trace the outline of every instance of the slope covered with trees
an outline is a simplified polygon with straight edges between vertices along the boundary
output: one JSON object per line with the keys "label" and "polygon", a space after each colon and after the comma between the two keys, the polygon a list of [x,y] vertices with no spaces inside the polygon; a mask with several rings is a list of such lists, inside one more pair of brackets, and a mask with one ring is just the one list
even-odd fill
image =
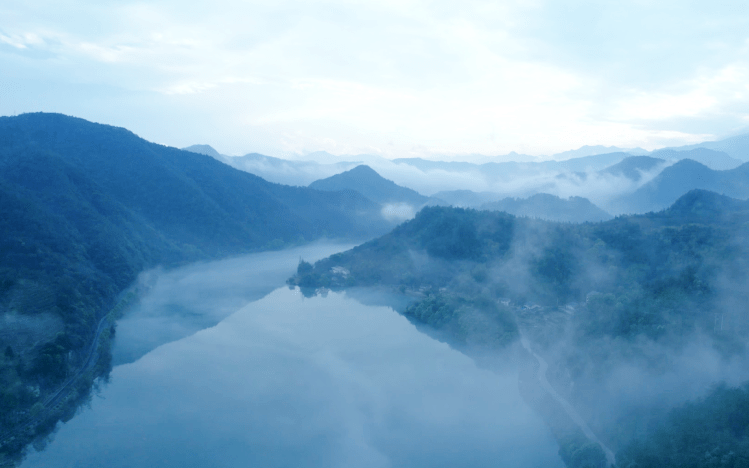
{"label": "slope covered with trees", "polygon": [[[681,397],[682,389],[659,388],[657,384],[629,391],[642,396],[617,400],[610,385],[629,385],[619,373],[657,380],[666,372],[679,373],[671,364],[678,356],[700,343],[727,361],[742,359],[747,348],[746,334],[749,329],[749,288],[749,202],[733,199],[711,192],[696,190],[684,195],[666,211],[623,217],[596,224],[560,224],[516,217],[505,213],[438,207],[426,207],[413,219],[380,238],[300,269],[290,283],[299,285],[308,294],[321,287],[383,286],[412,297],[412,304],[401,312],[414,321],[438,332],[460,350],[477,343],[481,349],[500,350],[523,333],[549,362],[548,378],[587,421],[596,434],[614,451],[623,450],[632,440],[643,435],[643,428],[662,420],[663,412]],[[557,407],[541,398],[534,403],[549,419],[565,455],[587,446]],[[691,368],[684,371],[688,377],[697,371]],[[671,374],[672,384],[680,378]]]}
{"label": "slope covered with trees", "polygon": [[[0,403],[0,454],[17,454],[37,429],[24,428],[23,436],[12,431],[39,413],[39,405],[91,358],[90,347],[103,317],[116,304],[118,295],[146,268],[286,246],[326,236],[360,239],[382,233],[391,227],[381,216],[379,205],[352,191],[334,193],[273,184],[204,156],[147,142],[126,130],[56,114],[30,114],[0,118],[0,316]],[[35,426],[41,431],[48,429],[61,414],[55,414]],[[108,348],[103,350],[99,372],[105,372]],[[90,380],[76,391],[86,393]]]}

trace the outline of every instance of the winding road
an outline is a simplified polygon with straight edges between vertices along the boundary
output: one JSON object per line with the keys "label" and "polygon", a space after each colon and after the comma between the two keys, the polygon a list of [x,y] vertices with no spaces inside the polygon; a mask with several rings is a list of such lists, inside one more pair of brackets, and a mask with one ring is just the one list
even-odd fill
{"label": "winding road", "polygon": [[613,451],[608,448],[604,443],[600,441],[592,431],[584,420],[568,402],[560,395],[556,391],[548,381],[546,377],[548,366],[547,362],[540,356],[531,349],[529,340],[521,334],[521,344],[539,363],[537,378],[541,385],[548,394],[558,402],[573,421],[582,431],[588,439],[600,445],[604,452],[608,463],[610,466],[615,464],[615,457]]}
{"label": "winding road", "polygon": [[66,380],[57,390],[42,401],[43,409],[23,423],[11,430],[4,433],[0,434],[0,446],[4,445],[8,439],[25,430],[29,427],[43,420],[47,415],[48,410],[55,407],[59,403],[68,396],[71,385],[77,381],[83,374],[91,369],[95,365],[98,360],[98,347],[101,334],[108,326],[111,326],[109,314],[105,314],[100,320],[97,327],[96,332],[91,342],[86,360],[76,373]]}

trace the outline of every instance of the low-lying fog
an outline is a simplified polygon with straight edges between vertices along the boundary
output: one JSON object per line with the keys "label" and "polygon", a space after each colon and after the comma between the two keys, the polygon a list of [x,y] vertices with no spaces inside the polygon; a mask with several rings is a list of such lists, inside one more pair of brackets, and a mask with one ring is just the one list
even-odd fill
{"label": "low-lying fog", "polygon": [[280,251],[258,253],[225,260],[198,263],[170,271],[158,269],[148,271],[141,274],[138,281],[140,288],[149,292],[129,309],[124,317],[118,320],[115,343],[113,349],[113,364],[117,365],[134,361],[159,345],[188,336],[199,330],[212,326],[250,302],[260,299],[284,283],[295,271],[300,258],[313,262],[337,252],[350,249],[355,245],[324,242]]}
{"label": "low-lying fog", "polygon": [[[192,266],[167,273],[151,272],[152,287],[136,309],[120,323],[117,339],[119,361],[136,361],[114,367],[110,382],[83,412],[60,428],[44,451],[31,453],[22,467],[288,467],[495,466],[512,467],[563,467],[557,453],[558,448],[543,422],[525,404],[518,393],[517,371],[510,361],[502,372],[479,369],[471,359],[417,331],[405,318],[388,307],[365,305],[342,293],[308,299],[285,286],[223,318],[239,301],[262,297],[264,287],[280,283],[293,272],[301,252],[296,250]],[[138,358],[147,347],[192,331],[199,323],[222,320],[217,325],[163,345]]]}

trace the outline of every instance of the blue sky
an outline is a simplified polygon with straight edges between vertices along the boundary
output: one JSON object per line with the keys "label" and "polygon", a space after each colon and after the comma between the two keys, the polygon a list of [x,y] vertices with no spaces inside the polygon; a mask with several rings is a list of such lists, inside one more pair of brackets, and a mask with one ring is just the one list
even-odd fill
{"label": "blue sky", "polygon": [[229,155],[255,151],[278,156],[322,150],[337,154],[371,153],[391,157],[482,154],[498,155],[513,151],[535,155],[556,153],[587,144],[653,148],[715,139],[749,129],[749,6],[744,2],[670,1],[403,1],[285,1],[263,2],[220,0],[212,2],[158,1],[94,1],[3,0],[0,9],[0,115],[39,111],[60,112],[127,128],[152,141],[179,147],[204,142]]}

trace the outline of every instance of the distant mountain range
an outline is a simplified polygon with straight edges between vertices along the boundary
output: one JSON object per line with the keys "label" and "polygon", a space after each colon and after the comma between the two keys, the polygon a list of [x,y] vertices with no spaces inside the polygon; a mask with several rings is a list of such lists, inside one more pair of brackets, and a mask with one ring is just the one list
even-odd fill
{"label": "distant mountain range", "polygon": [[358,165],[360,161],[325,163],[310,160],[300,161],[283,159],[255,153],[250,153],[243,156],[227,156],[219,153],[209,145],[194,145],[182,149],[189,151],[210,156],[237,169],[259,176],[268,181],[286,185],[300,186],[304,187],[316,180],[334,175],[350,169]]}
{"label": "distant mountain range", "polygon": [[679,151],[672,149],[665,149],[654,151],[650,156],[667,160],[677,160],[690,159],[700,163],[714,170],[727,170],[736,168],[742,164],[742,160],[737,159],[730,156],[724,152],[700,147],[692,149]]}
{"label": "distant mountain range", "polygon": [[[119,293],[132,284],[144,269],[294,245],[325,237],[361,240],[389,231],[395,224],[384,217],[381,206],[352,189],[332,192],[275,184],[233,168],[212,157],[151,143],[124,129],[57,114],[40,113],[0,118],[0,317],[21,315],[27,323],[53,323],[50,338],[30,345],[16,333],[0,333],[0,347],[7,354],[0,362],[0,383],[4,400],[15,403],[0,405],[0,425],[4,432],[18,428],[14,445],[19,451],[35,434],[17,427],[19,416],[54,393],[64,379],[78,371],[89,358],[88,350],[101,334],[103,317],[111,310]],[[85,391],[96,377],[107,372],[109,348],[103,344],[93,370],[74,387]],[[44,413],[46,423],[38,427],[52,429],[62,413],[57,409]],[[210,147],[192,148],[211,153]]]}
{"label": "distant mountain range", "polygon": [[666,148],[664,149],[679,151],[685,151],[700,148],[704,148],[723,152],[734,158],[744,161],[749,161],[749,134],[743,134],[716,141],[705,142],[693,145],[689,145],[677,147]]}
{"label": "distant mountain range", "polygon": [[613,217],[592,203],[588,199],[580,197],[571,197],[566,200],[550,194],[536,194],[525,199],[515,198],[506,198],[502,200],[483,204],[480,209],[484,210],[503,211],[516,216],[535,218],[551,221],[580,223],[585,222],[597,222],[609,220]]}
{"label": "distant mountain range", "polygon": [[745,199],[749,196],[749,162],[731,170],[717,171],[690,159],[684,159],[668,167],[653,179],[632,193],[624,195],[613,201],[606,208],[615,214],[626,213],[642,213],[650,211],[656,211],[666,208],[687,192],[694,189],[708,190],[734,198]]}
{"label": "distant mountain range", "polygon": [[603,154],[618,153],[626,153],[635,156],[648,155],[650,152],[642,148],[622,148],[614,146],[609,146],[595,145],[593,146],[585,145],[575,150],[570,150],[554,154],[548,159],[557,160],[562,160]]}

